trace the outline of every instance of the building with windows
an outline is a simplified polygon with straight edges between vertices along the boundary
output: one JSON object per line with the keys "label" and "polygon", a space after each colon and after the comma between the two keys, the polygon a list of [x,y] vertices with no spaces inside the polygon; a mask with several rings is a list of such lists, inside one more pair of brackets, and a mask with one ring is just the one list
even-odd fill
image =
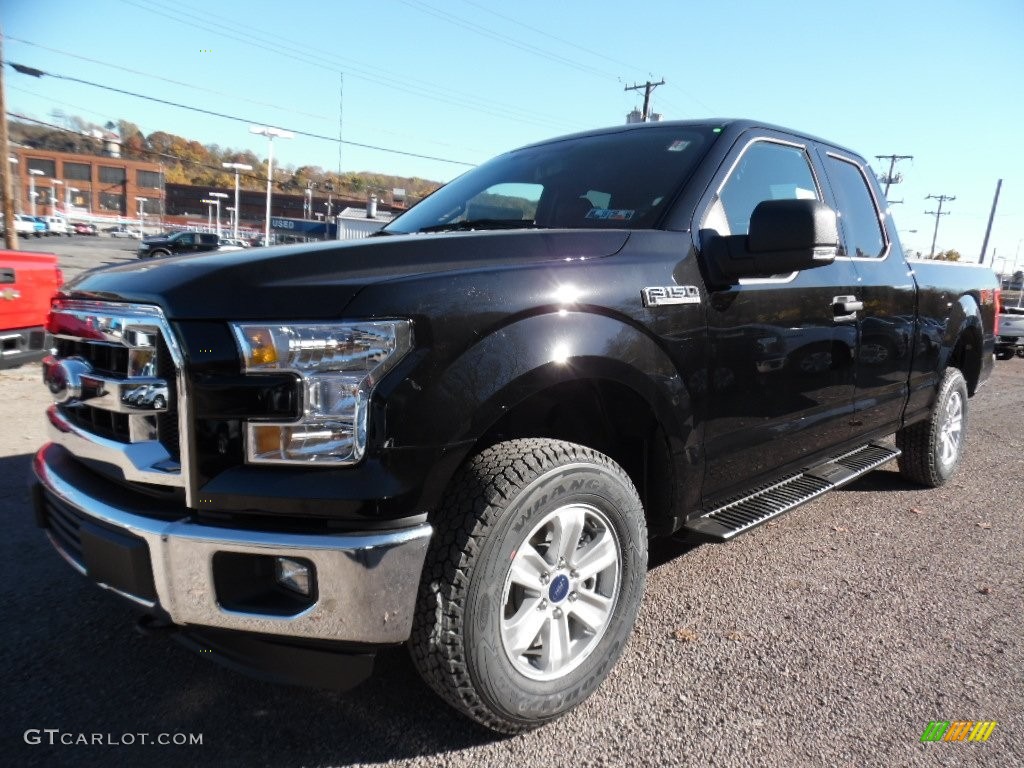
{"label": "building with windows", "polygon": [[10,154],[17,162],[13,163],[16,210],[21,213],[31,213],[34,192],[36,215],[55,215],[59,213],[85,218],[107,217],[114,218],[136,218],[141,208],[147,215],[161,216],[164,211],[163,173],[160,164],[117,157],[76,154],[24,147],[12,147]]}

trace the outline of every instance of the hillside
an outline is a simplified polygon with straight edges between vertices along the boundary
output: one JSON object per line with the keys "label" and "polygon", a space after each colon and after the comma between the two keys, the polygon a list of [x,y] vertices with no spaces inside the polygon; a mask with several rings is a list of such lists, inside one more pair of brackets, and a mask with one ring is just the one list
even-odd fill
{"label": "hillside", "polygon": [[[10,140],[28,147],[94,155],[102,155],[98,135],[113,133],[121,136],[122,157],[164,164],[166,182],[216,187],[233,187],[235,177],[220,166],[224,161],[252,165],[254,171],[241,173],[240,184],[245,189],[261,189],[266,183],[266,162],[249,151],[203,144],[198,141],[160,131],[144,135],[134,123],[124,120],[101,127],[80,118],[59,114],[54,117],[65,125],[58,127],[11,120],[9,124]],[[406,189],[407,200],[416,201],[441,186],[440,182],[412,177],[402,177],[366,171],[338,173],[309,165],[298,166],[275,166],[275,180],[283,191],[298,192],[312,182],[323,194],[328,190],[360,199],[371,192],[384,193],[390,199],[392,188]]]}

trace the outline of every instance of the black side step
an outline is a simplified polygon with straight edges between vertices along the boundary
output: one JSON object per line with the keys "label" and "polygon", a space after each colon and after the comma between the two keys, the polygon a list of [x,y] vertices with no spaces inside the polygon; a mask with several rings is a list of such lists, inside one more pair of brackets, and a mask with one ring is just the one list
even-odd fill
{"label": "black side step", "polygon": [[683,527],[683,531],[717,541],[726,541],[829,491],[844,485],[899,456],[901,452],[893,446],[871,443],[854,451],[835,458],[726,504],[689,521]]}

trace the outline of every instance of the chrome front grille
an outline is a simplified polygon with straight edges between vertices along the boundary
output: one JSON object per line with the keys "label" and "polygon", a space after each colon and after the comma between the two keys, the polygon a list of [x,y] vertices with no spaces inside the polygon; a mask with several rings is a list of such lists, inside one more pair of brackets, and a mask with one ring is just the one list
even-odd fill
{"label": "chrome front grille", "polygon": [[185,488],[188,498],[187,466],[183,459],[181,435],[186,434],[187,413],[181,351],[162,312],[154,306],[100,302],[64,301],[53,306],[49,325],[55,339],[56,354],[43,361],[44,380],[56,400],[48,411],[52,438],[81,459],[119,480]]}

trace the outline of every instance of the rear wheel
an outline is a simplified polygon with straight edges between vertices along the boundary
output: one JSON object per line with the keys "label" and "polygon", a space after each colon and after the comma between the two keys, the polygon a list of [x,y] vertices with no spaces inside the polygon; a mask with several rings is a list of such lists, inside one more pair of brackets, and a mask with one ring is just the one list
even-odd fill
{"label": "rear wheel", "polygon": [[413,660],[427,683],[455,708],[493,730],[511,734],[535,727],[566,713],[590,695],[606,677],[624,648],[640,605],[646,573],[647,538],[642,505],[628,476],[613,460],[591,449],[562,441],[532,439],[501,443],[476,455],[457,475],[439,518],[425,566],[410,645]]}
{"label": "rear wheel", "polygon": [[965,379],[959,369],[949,367],[944,373],[935,403],[928,419],[905,428],[896,433],[896,445],[903,452],[898,460],[900,474],[914,481],[930,487],[942,486],[952,475],[961,458],[966,437],[968,392]]}

